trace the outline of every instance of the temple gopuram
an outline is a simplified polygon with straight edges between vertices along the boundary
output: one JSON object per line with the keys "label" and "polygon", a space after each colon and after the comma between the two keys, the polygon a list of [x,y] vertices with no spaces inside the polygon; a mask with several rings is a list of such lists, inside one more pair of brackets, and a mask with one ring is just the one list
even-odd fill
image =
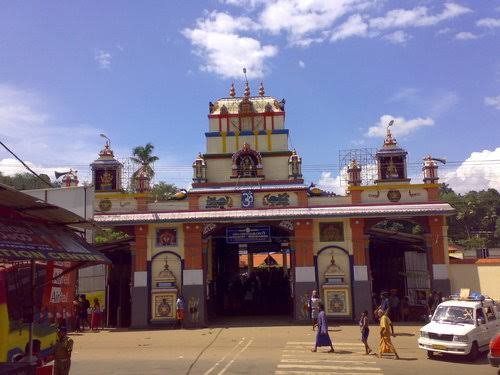
{"label": "temple gopuram", "polygon": [[186,326],[203,326],[215,319],[246,315],[250,324],[253,316],[276,314],[299,320],[308,320],[307,301],[312,290],[318,290],[331,320],[353,321],[365,310],[373,311],[373,296],[385,291],[394,294],[409,305],[410,317],[425,313],[426,300],[431,290],[439,290],[445,295],[450,293],[446,216],[453,213],[452,206],[438,200],[438,165],[431,156],[424,159],[422,181],[410,181],[407,170],[407,153],[387,129],[387,135],[376,155],[377,179],[372,184],[363,184],[360,161],[352,160],[347,169],[348,182],[345,195],[335,195],[303,182],[301,153],[289,148],[289,131],[285,125],[285,101],[267,95],[262,84],[254,97],[247,82],[242,96],[238,96],[233,84],[227,97],[210,102],[205,152],[197,155],[193,163],[193,181],[190,189],[173,194],[166,200],[155,199],[150,192],[150,176],[140,171],[134,175],[135,193],[125,192],[121,187],[122,164],[117,161],[108,142],[92,166],[95,191],[95,220],[99,225],[128,233],[133,238],[130,253],[120,255],[124,272],[129,276],[131,327],[167,326],[175,323],[177,296],[184,298]]}

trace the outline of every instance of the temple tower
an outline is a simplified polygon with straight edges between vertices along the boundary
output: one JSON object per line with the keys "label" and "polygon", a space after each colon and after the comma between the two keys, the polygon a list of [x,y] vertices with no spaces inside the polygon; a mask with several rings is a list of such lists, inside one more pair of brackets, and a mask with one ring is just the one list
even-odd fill
{"label": "temple tower", "polygon": [[96,192],[107,191],[118,191],[122,189],[121,183],[123,170],[123,164],[114,158],[114,154],[111,148],[108,139],[103,148],[99,153],[99,158],[94,161],[91,165],[92,175],[92,181]]}

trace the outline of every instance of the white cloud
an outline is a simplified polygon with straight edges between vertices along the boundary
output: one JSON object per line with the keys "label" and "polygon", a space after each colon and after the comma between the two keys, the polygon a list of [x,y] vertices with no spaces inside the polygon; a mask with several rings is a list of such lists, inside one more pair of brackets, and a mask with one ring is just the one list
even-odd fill
{"label": "white cloud", "polygon": [[443,173],[442,180],[450,185],[456,192],[464,193],[473,190],[481,190],[491,188],[500,190],[500,169],[498,166],[498,160],[500,160],[500,146],[494,150],[485,150],[478,152],[473,152],[459,167],[454,170]]}
{"label": "white cloud", "polygon": [[292,44],[312,33],[329,29],[335,22],[343,16],[353,11],[365,9],[374,3],[367,0],[339,0],[335,1],[315,0],[301,1],[303,0],[274,0],[267,3],[259,17],[259,21],[263,27],[273,33],[277,33],[284,31],[288,33],[289,39]]}
{"label": "white cloud", "polygon": [[479,37],[479,36],[471,32],[460,32],[455,35],[455,39],[460,40],[471,40],[478,39]]}
{"label": "white cloud", "polygon": [[110,53],[103,50],[96,50],[95,52],[94,59],[98,65],[100,69],[109,70],[111,67],[112,56]]}
{"label": "white cloud", "polygon": [[[100,141],[98,134],[102,132],[89,126],[80,124],[58,124],[59,120],[50,115],[50,111],[47,104],[42,101],[39,96],[31,92],[21,90],[13,86],[0,84],[0,137],[5,144],[22,159],[34,167],[36,171],[49,174],[53,177],[52,171],[70,166],[74,169],[83,169],[82,173],[88,173],[88,164],[96,158]],[[7,151],[0,149],[0,170],[4,173],[13,173],[26,171],[20,164],[11,160],[12,156]]]}
{"label": "white cloud", "polygon": [[406,44],[407,41],[411,38],[410,35],[405,32],[401,30],[399,30],[392,33],[383,36],[383,38],[394,44]]}
{"label": "white cloud", "polygon": [[261,78],[267,69],[265,63],[268,58],[275,56],[278,52],[278,48],[272,45],[262,45],[260,41],[251,37],[239,35],[238,32],[244,32],[258,29],[259,26],[248,17],[233,17],[225,13],[212,12],[205,18],[198,20],[195,28],[182,30],[183,35],[191,41],[192,45],[196,47],[196,52],[204,61],[200,68],[201,70],[214,73],[225,78],[241,77],[243,67],[247,68],[248,78]]}
{"label": "white cloud", "polygon": [[368,24],[364,21],[362,15],[356,14],[349,17],[347,21],[346,21],[334,30],[331,37],[331,41],[336,41],[348,38],[354,36],[366,36],[368,29]]}
{"label": "white cloud", "polygon": [[495,28],[500,27],[500,19],[490,18],[485,18],[478,20],[476,23],[477,26],[482,27],[491,28]]}
{"label": "white cloud", "polygon": [[427,26],[432,26],[449,19],[455,18],[461,15],[471,12],[470,9],[455,3],[445,3],[444,10],[440,13],[432,15],[427,7],[423,6],[410,9],[394,9],[387,12],[385,16],[374,18],[370,20],[370,26],[374,28],[382,30],[392,28],[418,27]]}
{"label": "white cloud", "polygon": [[338,194],[345,194],[345,186],[342,186],[342,179],[340,175],[333,176],[332,172],[322,172],[319,180],[317,185],[320,189]]}
{"label": "white cloud", "polygon": [[495,108],[500,110],[500,95],[493,97],[485,97],[484,100],[485,105],[492,106]]}
{"label": "white cloud", "polygon": [[300,68],[305,68],[306,65],[304,61],[300,60],[299,60],[298,64]]}
{"label": "white cloud", "polygon": [[391,115],[383,115],[375,125],[370,127],[365,135],[369,137],[384,137],[386,134],[386,130],[387,126],[391,120],[394,120],[394,124],[391,128],[391,131],[394,136],[403,136],[408,134],[422,127],[434,125],[434,120],[431,118],[416,118],[407,120],[402,117],[395,117]]}

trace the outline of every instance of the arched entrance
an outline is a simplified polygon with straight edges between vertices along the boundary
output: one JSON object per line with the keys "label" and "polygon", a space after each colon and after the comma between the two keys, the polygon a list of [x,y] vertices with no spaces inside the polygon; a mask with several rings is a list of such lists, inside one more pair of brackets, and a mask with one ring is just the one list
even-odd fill
{"label": "arched entrance", "polygon": [[404,320],[420,320],[425,313],[426,300],[430,290],[431,275],[429,271],[430,254],[426,246],[425,236],[426,228],[423,223],[409,220],[382,220],[370,226],[368,230],[369,240],[369,259],[373,298],[373,306],[379,303],[378,298],[383,291],[388,293],[391,306],[391,319],[395,321]]}
{"label": "arched entrance", "polygon": [[207,305],[209,318],[228,316],[267,315],[292,315],[293,306],[291,294],[291,271],[293,267],[293,255],[290,249],[290,239],[292,235],[292,231],[277,223],[254,223],[244,224],[217,225],[206,235],[207,247],[205,263],[205,271],[207,287]]}

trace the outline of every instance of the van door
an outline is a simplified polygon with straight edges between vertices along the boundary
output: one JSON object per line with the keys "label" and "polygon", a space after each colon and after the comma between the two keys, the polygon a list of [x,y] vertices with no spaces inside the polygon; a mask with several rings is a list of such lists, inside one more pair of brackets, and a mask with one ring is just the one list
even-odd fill
{"label": "van door", "polygon": [[486,314],[489,338],[491,339],[496,333],[500,331],[500,320],[498,315],[498,311],[495,311],[495,309],[493,305],[486,307]]}

